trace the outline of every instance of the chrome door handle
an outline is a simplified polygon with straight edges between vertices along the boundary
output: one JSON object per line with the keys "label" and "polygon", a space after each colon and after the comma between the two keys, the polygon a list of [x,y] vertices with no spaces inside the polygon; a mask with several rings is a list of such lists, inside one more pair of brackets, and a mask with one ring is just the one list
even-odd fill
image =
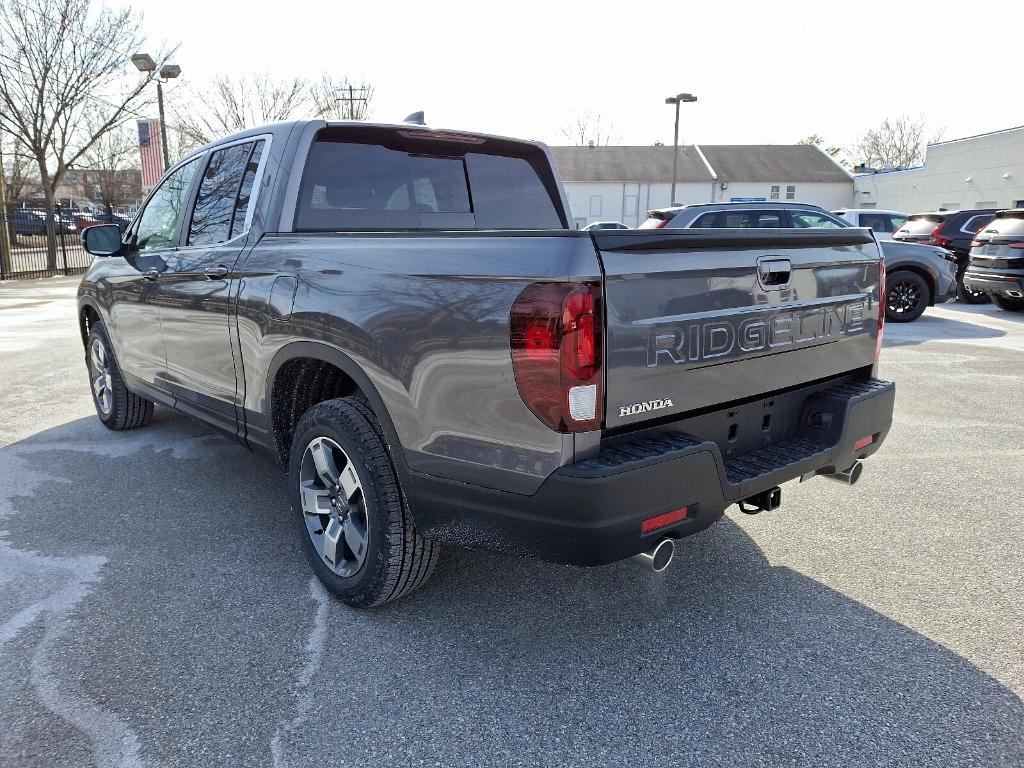
{"label": "chrome door handle", "polygon": [[204,270],[204,274],[208,279],[213,280],[222,279],[228,275],[228,268],[223,265],[218,265]]}

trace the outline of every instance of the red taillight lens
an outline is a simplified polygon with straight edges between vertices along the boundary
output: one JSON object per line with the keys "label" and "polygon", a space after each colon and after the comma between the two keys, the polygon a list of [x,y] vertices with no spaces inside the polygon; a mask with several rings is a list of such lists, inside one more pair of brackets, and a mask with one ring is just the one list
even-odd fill
{"label": "red taillight lens", "polygon": [[982,243],[984,242],[977,240],[972,240],[970,244],[970,248],[978,247],[984,244]]}
{"label": "red taillight lens", "polygon": [[1024,241],[1018,241],[1016,242],[1012,242],[1008,244],[1008,247],[1014,249],[1024,249]]}
{"label": "red taillight lens", "polygon": [[930,235],[929,240],[930,243],[938,246],[945,247],[951,243],[950,239],[940,236],[940,232],[943,228],[945,224],[941,224],[933,230]]}
{"label": "red taillight lens", "polygon": [[517,386],[524,402],[537,417],[548,426],[560,432],[577,432],[599,428],[603,417],[603,404],[601,358],[601,338],[602,326],[600,285],[587,283],[535,283],[526,287],[513,304],[510,319],[510,343]]}
{"label": "red taillight lens", "polygon": [[662,219],[656,226],[655,228],[659,228],[658,229],[666,227],[669,221],[669,219]]}
{"label": "red taillight lens", "polygon": [[876,346],[875,357],[875,362],[879,362],[883,341],[885,314],[888,303],[886,289],[886,269],[884,261],[879,261],[879,293]]}

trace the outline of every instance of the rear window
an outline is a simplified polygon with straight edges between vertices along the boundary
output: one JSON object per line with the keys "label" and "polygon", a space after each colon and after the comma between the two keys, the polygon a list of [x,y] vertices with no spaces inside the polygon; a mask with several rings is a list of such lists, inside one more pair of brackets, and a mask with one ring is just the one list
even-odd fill
{"label": "rear window", "polygon": [[[296,229],[309,231],[423,229],[562,229],[552,178],[543,155],[531,147],[467,136],[461,137],[431,133],[420,139],[410,130],[408,138],[395,131],[368,131],[349,136],[322,136],[313,144],[303,177],[296,214]],[[490,143],[502,145],[491,150]]]}
{"label": "rear window", "polygon": [[1024,236],[1024,211],[1015,211],[1000,214],[979,232],[979,237],[1007,236],[1012,237],[1017,237]]}
{"label": "rear window", "polygon": [[938,225],[942,224],[944,220],[942,216],[928,215],[913,215],[907,219],[905,223],[900,229],[900,231],[908,234],[915,235],[919,234],[924,235],[930,234]]}

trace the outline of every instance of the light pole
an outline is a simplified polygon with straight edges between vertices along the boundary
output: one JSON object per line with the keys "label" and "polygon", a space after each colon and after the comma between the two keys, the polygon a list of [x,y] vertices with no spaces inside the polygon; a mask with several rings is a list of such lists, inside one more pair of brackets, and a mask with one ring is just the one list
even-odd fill
{"label": "light pole", "polygon": [[[156,77],[159,115],[160,123],[160,136],[163,162],[165,172],[169,166],[169,161],[162,84],[179,76],[181,71],[180,65],[166,64],[160,68],[158,76]],[[145,53],[138,53],[131,56],[131,60],[138,70],[142,72],[152,72],[156,70],[156,64],[152,57]]]}
{"label": "light pole", "polygon": [[681,93],[667,98],[665,104],[675,104],[675,110],[674,139],[673,146],[673,167],[670,197],[670,205],[675,205],[675,198],[677,177],[678,155],[679,113],[679,104],[684,103],[697,102],[697,97],[687,93]]}

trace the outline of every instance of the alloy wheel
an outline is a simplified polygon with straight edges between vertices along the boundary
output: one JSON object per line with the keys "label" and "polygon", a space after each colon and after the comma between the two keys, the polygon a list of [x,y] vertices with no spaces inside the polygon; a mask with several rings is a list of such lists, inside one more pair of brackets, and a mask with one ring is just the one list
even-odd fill
{"label": "alloy wheel", "polygon": [[888,292],[888,306],[889,310],[898,314],[906,314],[912,312],[918,305],[921,300],[921,295],[917,286],[909,282],[898,282],[891,286]]}
{"label": "alloy wheel", "polygon": [[94,338],[90,347],[90,358],[92,387],[96,404],[104,416],[109,416],[111,412],[113,403],[113,389],[111,372],[107,352],[103,343],[99,338]]}
{"label": "alloy wheel", "polygon": [[323,563],[339,576],[346,577],[357,573],[365,561],[369,536],[366,508],[360,479],[351,460],[337,442],[325,437],[316,437],[305,448],[299,470],[299,487],[302,510],[308,534]]}

